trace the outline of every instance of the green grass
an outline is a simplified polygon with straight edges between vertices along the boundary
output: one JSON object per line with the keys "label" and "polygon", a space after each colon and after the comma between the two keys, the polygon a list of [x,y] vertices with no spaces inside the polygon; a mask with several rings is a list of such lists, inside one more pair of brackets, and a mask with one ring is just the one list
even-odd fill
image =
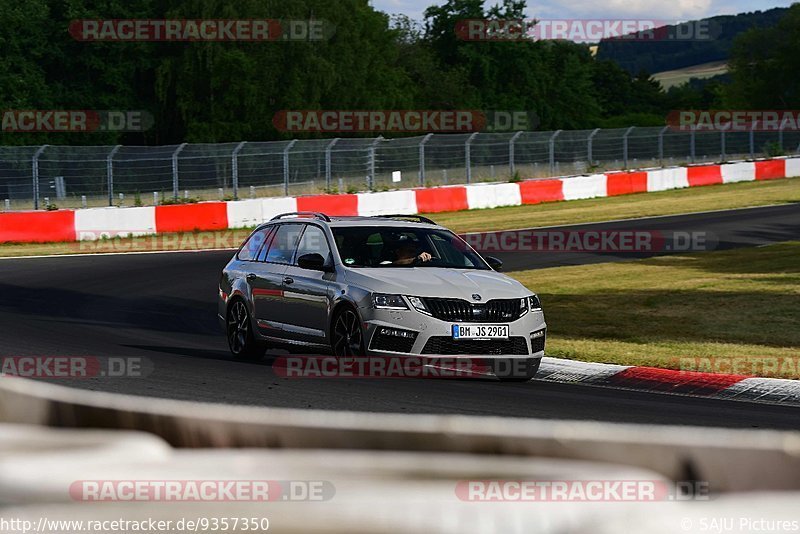
{"label": "green grass", "polygon": [[[438,214],[430,215],[435,221],[460,233],[477,231],[500,230],[593,222],[651,216],[668,215],[699,211],[741,208],[783,203],[800,202],[800,178],[721,185],[653,193],[649,193],[597,199]],[[211,232],[194,232],[129,239],[115,239],[94,243],[0,244],[0,257],[9,257],[33,255],[52,255],[169,250],[190,250],[212,248],[235,248],[245,239],[250,232],[246,229]]]}
{"label": "green grass", "polygon": [[668,256],[638,261],[558,268],[513,273],[514,277],[541,295],[546,311],[550,334],[548,356],[587,361],[691,370],[732,372],[738,374],[800,379],[800,241],[771,246],[679,256]]}

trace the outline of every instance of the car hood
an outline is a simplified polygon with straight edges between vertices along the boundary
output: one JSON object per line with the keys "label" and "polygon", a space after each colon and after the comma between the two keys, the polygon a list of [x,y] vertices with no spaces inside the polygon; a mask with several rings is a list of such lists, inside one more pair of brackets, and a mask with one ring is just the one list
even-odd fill
{"label": "car hood", "polygon": [[496,299],[520,298],[532,293],[519,282],[505,275],[494,271],[446,269],[445,268],[390,268],[352,269],[347,272],[347,283],[360,286],[372,292],[427,297],[457,298],[472,301],[472,295],[479,294],[484,302]]}

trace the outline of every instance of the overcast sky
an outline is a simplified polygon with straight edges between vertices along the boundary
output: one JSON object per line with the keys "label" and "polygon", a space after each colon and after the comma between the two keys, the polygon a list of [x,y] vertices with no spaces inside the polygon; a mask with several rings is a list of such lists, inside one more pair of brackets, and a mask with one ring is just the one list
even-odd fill
{"label": "overcast sky", "polygon": [[[602,19],[627,18],[655,19],[669,21],[684,21],[724,14],[734,14],[777,7],[785,7],[792,4],[794,0],[546,0],[538,1],[528,0],[528,16],[552,19],[598,18]],[[379,10],[389,13],[401,13],[420,20],[425,9],[430,5],[443,4],[445,0],[372,0],[373,5]],[[486,0],[489,6],[499,2],[495,0]]]}

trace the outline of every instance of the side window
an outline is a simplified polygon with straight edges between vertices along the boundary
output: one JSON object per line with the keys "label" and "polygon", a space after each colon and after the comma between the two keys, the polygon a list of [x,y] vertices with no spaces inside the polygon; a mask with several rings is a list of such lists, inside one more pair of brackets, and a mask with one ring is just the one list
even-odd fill
{"label": "side window", "polygon": [[318,227],[313,225],[307,225],[299,244],[295,260],[303,255],[315,253],[319,254],[328,261],[330,250],[324,231]]}
{"label": "side window", "polygon": [[257,256],[268,236],[272,228],[266,228],[253,233],[238,253],[237,258],[241,261],[255,261]]}
{"label": "side window", "polygon": [[266,259],[268,263],[290,264],[292,260],[302,228],[302,224],[285,224],[280,226],[272,240]]}

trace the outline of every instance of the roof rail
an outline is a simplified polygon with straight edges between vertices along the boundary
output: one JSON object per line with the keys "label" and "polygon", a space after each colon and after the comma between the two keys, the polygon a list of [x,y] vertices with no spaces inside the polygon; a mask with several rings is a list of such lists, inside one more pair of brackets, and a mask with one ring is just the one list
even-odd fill
{"label": "roof rail", "polygon": [[396,214],[394,215],[383,215],[375,216],[375,218],[396,219],[409,219],[415,222],[434,225],[438,225],[434,221],[426,217],[418,215],[404,214]]}
{"label": "roof rail", "polygon": [[316,212],[292,212],[278,215],[272,218],[271,221],[280,220],[286,218],[313,218],[327,222],[331,222],[330,217],[325,214]]}

